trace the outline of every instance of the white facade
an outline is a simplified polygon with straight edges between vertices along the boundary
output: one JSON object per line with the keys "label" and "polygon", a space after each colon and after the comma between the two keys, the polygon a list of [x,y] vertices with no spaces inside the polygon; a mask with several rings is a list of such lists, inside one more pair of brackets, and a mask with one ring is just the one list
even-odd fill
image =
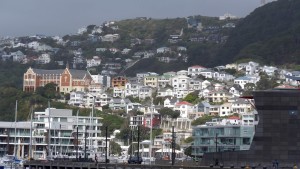
{"label": "white facade", "polygon": [[99,56],[93,56],[93,58],[92,59],[88,59],[86,60],[87,64],[87,68],[91,67],[98,66],[101,64],[101,58],[100,60]]}

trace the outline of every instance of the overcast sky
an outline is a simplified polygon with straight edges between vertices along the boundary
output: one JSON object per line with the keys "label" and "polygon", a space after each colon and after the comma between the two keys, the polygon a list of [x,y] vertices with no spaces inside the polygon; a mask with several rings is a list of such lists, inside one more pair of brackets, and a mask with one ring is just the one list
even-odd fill
{"label": "overcast sky", "polygon": [[105,21],[127,19],[138,17],[167,18],[184,17],[194,15],[215,16],[219,16],[225,13],[229,13],[239,17],[244,17],[252,12],[256,8],[260,6],[261,0],[0,0],[0,36],[24,36],[37,34],[52,35],[63,35],[76,33],[79,28],[92,24],[99,25]]}

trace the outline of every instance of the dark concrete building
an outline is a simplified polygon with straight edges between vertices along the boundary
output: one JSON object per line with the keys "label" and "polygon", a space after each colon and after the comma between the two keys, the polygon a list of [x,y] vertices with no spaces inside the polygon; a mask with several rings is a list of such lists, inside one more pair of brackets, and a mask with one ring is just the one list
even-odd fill
{"label": "dark concrete building", "polygon": [[258,91],[254,92],[253,96],[258,114],[259,122],[257,126],[256,126],[254,138],[249,150],[243,151],[210,153],[204,154],[202,161],[202,165],[208,165],[213,164],[217,161],[225,166],[233,165],[236,166],[250,165],[255,166],[272,166],[272,163],[277,160],[281,166],[291,166],[296,163],[300,163],[300,90],[294,89],[273,89],[275,90]]}

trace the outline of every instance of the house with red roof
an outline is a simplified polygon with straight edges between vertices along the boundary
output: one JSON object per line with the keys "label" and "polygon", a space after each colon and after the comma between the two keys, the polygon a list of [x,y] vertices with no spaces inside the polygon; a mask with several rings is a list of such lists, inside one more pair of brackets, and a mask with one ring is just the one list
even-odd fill
{"label": "house with red roof", "polygon": [[188,118],[190,113],[193,113],[194,109],[194,105],[190,103],[185,101],[180,101],[182,102],[177,102],[174,107],[174,111],[176,111],[176,110],[180,112],[180,117],[184,118]]}
{"label": "house with red roof", "polygon": [[201,74],[201,71],[207,69],[205,67],[197,65],[193,65],[195,66],[188,67],[188,75],[192,76],[196,76]]}

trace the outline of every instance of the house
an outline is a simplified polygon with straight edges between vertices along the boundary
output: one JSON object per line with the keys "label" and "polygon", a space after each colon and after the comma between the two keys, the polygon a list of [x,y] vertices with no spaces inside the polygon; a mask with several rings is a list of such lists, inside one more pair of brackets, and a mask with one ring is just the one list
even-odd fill
{"label": "house", "polygon": [[158,88],[164,88],[168,85],[172,86],[171,85],[171,80],[172,76],[171,75],[163,74],[163,75],[158,77],[157,84],[158,82]]}
{"label": "house", "polygon": [[87,64],[87,68],[94,67],[95,66],[99,66],[101,64],[101,60],[99,56],[93,56],[93,58],[91,59],[86,59]]}
{"label": "house", "polygon": [[269,76],[274,76],[276,71],[279,69],[276,67],[270,66],[266,66],[266,65],[262,67],[261,70],[267,74]]}
{"label": "house", "polygon": [[40,43],[36,41],[33,41],[27,44],[28,48],[37,49],[37,48],[40,44]]}
{"label": "house", "polygon": [[187,48],[182,46],[178,46],[177,49],[177,51],[182,52],[183,51],[187,51]]}
{"label": "house", "polygon": [[214,72],[216,72],[210,69],[204,69],[200,71],[200,74],[206,78],[212,79],[214,76]]}
{"label": "house", "polygon": [[211,91],[206,98],[207,98],[209,102],[219,103],[221,102],[225,102],[232,96],[228,91],[224,90],[213,90],[215,91]]}
{"label": "house", "polygon": [[179,75],[172,77],[172,86],[174,90],[174,91],[181,90],[187,90],[188,88],[188,86],[190,78],[186,76],[182,75]]}
{"label": "house", "polygon": [[129,99],[125,98],[112,98],[109,103],[109,108],[111,108],[113,110],[123,110],[121,109],[125,110],[127,105],[131,103],[132,103]]}
{"label": "house", "polygon": [[220,115],[220,117],[224,116],[228,116],[232,114],[232,108],[231,110],[232,103],[225,102],[227,103],[223,103],[220,107],[219,117]]}
{"label": "house", "polygon": [[251,104],[247,99],[237,98],[232,104],[232,113],[245,114],[251,112],[253,110],[253,106]]}
{"label": "house", "polygon": [[171,108],[173,109],[174,108],[176,103],[179,102],[178,98],[173,97],[175,98],[171,97],[170,98],[166,98],[164,101],[164,107]]}
{"label": "house", "polygon": [[125,55],[129,53],[131,50],[132,49],[124,48],[121,52],[121,54]]}
{"label": "house", "polygon": [[[229,81],[234,79],[235,77],[232,75],[225,72],[215,72],[214,78],[217,80],[222,81]],[[216,75],[217,74],[219,75]]]}
{"label": "house", "polygon": [[181,70],[177,72],[176,71],[176,75],[183,76],[188,76],[188,71],[186,70]]}
{"label": "house", "polygon": [[164,53],[171,52],[171,49],[167,47],[160,47],[162,48],[158,48],[156,51],[156,53]]}
{"label": "house", "polygon": [[102,35],[101,40],[104,42],[113,42],[119,39],[120,37],[120,35],[118,34],[107,34],[103,36]]}
{"label": "house", "polygon": [[230,93],[235,97],[240,97],[243,91],[240,85],[236,84],[232,85],[229,89],[229,93]]}
{"label": "house", "polygon": [[225,20],[229,19],[230,20],[234,19],[238,19],[238,17],[228,13],[223,14],[225,15],[219,16],[219,20]]}
{"label": "house", "polygon": [[96,52],[97,54],[103,52],[107,51],[107,49],[105,48],[96,48]]}
{"label": "house", "polygon": [[27,56],[22,53],[24,52],[22,52],[18,50],[19,51],[13,52],[10,53],[10,54],[13,59],[14,62],[23,62],[23,61],[26,57]]}
{"label": "house", "polygon": [[173,89],[170,87],[167,87],[163,88],[159,88],[157,93],[157,97],[173,97],[174,95]]}
{"label": "house", "polygon": [[112,99],[108,94],[104,93],[96,95],[95,102],[95,108],[99,109],[100,108],[103,106],[108,105]]}
{"label": "house", "polygon": [[126,112],[127,114],[131,111],[134,110],[138,110],[143,106],[139,103],[130,103],[126,105]]}
{"label": "house", "polygon": [[92,78],[95,83],[97,83],[101,84],[105,87],[109,88],[111,85],[111,77],[107,75],[103,75],[97,74],[99,75],[91,75]]}
{"label": "house", "polygon": [[117,77],[112,78],[112,84],[111,82],[113,88],[114,87],[123,87],[124,89],[126,82],[127,84],[128,80],[126,77],[121,76],[117,76]]}
{"label": "house", "polygon": [[203,101],[199,103],[195,105],[194,104],[194,108],[195,112],[201,113],[201,117],[202,115],[203,114],[207,114],[205,115],[209,114],[209,111],[211,106],[208,102],[204,101]]}
{"label": "house", "polygon": [[152,96],[152,88],[149,86],[142,86],[144,87],[140,87],[139,90],[139,99],[143,99],[143,100],[147,98],[151,98]]}
{"label": "house", "polygon": [[50,63],[51,59],[50,54],[46,53],[44,53],[38,57],[37,62],[39,64],[46,64]]}
{"label": "house", "polygon": [[174,107],[175,108],[173,108],[175,112],[176,110],[180,112],[180,117],[184,118],[188,118],[189,114],[193,112],[194,110],[194,105],[190,103],[185,101],[180,101],[182,102],[177,102]]}
{"label": "house", "polygon": [[125,96],[125,88],[123,87],[113,87],[113,97],[124,98]]}
{"label": "house", "polygon": [[246,75],[253,75],[258,72],[258,70],[259,64],[255,62],[251,62],[251,60],[248,64],[247,66],[246,64]]}
{"label": "house", "polygon": [[202,83],[203,81],[201,79],[197,78],[193,79],[190,79],[189,84],[188,85],[190,90],[198,90],[198,91],[202,89]]}
{"label": "house", "polygon": [[84,99],[85,93],[80,91],[72,91],[70,94],[70,100],[68,102],[69,105],[77,106],[81,106],[85,104],[84,101]]}
{"label": "house", "polygon": [[125,97],[130,96],[135,97],[133,98],[138,98],[139,96],[139,90],[141,86],[140,84],[136,83],[128,83],[128,81],[125,85]]}
{"label": "house", "polygon": [[234,84],[236,84],[240,85],[243,90],[245,85],[245,84],[250,83],[256,84],[259,80],[261,78],[258,76],[248,76],[250,75],[247,76],[239,77],[235,79],[234,80]]}
{"label": "house", "polygon": [[145,86],[149,86],[155,88],[159,87],[158,86],[158,76],[150,76],[152,75],[144,77],[144,80],[143,81]]}
{"label": "house", "polygon": [[188,67],[188,75],[193,76],[197,76],[201,74],[201,71],[206,69],[207,68],[197,65],[193,65],[195,66]]}

